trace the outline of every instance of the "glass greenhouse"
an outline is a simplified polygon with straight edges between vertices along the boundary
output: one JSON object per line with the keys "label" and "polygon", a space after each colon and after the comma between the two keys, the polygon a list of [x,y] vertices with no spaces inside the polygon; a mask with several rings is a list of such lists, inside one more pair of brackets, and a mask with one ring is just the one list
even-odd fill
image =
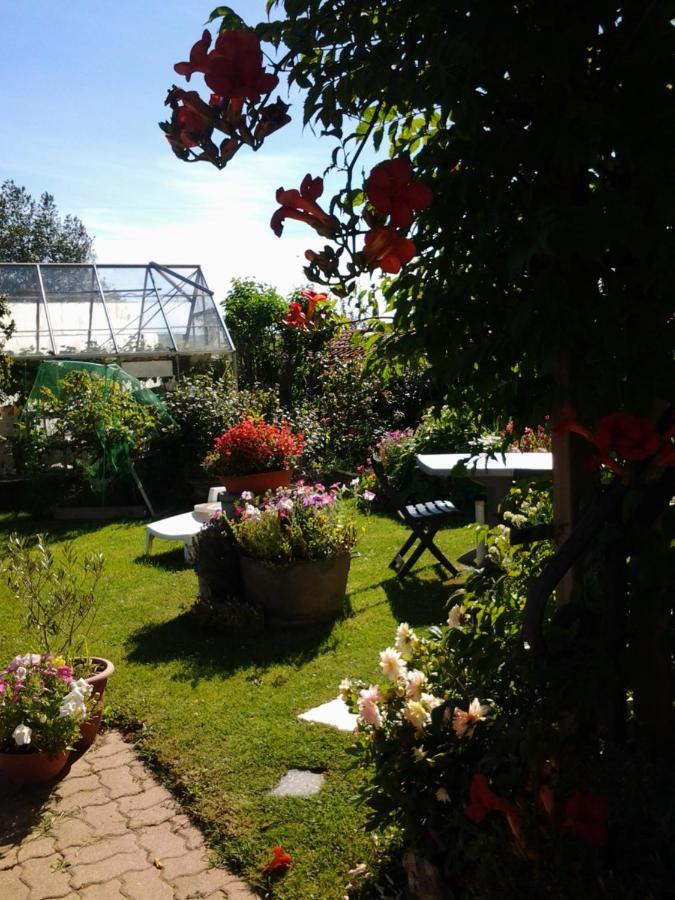
{"label": "glass greenhouse", "polygon": [[7,296],[15,330],[4,349],[19,358],[68,358],[169,359],[183,355],[233,353],[234,346],[199,265],[166,266],[151,262],[145,265],[73,264],[26,264],[0,263],[0,293]]}

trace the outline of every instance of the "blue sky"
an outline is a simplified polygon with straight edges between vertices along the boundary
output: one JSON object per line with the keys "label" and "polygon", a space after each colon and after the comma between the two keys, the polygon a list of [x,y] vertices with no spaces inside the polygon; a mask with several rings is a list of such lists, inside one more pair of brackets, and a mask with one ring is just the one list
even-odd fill
{"label": "blue sky", "polygon": [[[305,173],[321,174],[330,159],[331,142],[301,129],[301,104],[291,97],[293,123],[273,135],[257,154],[244,148],[222,173],[205,163],[187,165],[173,155],[156,123],[165,118],[164,98],[171,83],[185,84],[173,71],[174,62],[187,58],[191,46],[200,35],[215,0],[116,0],[110,4],[94,0],[0,0],[0,79],[3,89],[3,137],[0,161],[0,181],[11,178],[34,195],[47,191],[54,195],[60,212],[78,215],[95,238],[95,249],[99,262],[200,263],[216,296],[223,296],[232,277],[250,275],[287,291],[303,282],[304,250],[321,246],[321,239],[301,223],[288,222],[281,240],[268,228],[277,187],[297,188]],[[229,5],[251,24],[265,17],[264,0],[230,0]],[[190,84],[206,94],[201,76],[195,76]]]}

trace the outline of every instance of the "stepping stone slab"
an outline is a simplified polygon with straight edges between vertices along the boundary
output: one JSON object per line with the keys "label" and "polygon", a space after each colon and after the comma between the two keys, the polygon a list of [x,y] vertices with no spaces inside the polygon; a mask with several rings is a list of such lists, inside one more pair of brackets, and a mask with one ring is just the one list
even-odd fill
{"label": "stepping stone slab", "polygon": [[319,792],[325,779],[324,774],[308,771],[310,770],[289,769],[282,777],[278,784],[270,793],[273,796],[296,796],[301,797],[313,795]]}
{"label": "stepping stone slab", "polygon": [[357,715],[350,712],[348,707],[341,697],[338,697],[333,700],[311,709],[299,715],[299,719],[305,721],[329,725],[346,732],[354,732],[357,722]]}

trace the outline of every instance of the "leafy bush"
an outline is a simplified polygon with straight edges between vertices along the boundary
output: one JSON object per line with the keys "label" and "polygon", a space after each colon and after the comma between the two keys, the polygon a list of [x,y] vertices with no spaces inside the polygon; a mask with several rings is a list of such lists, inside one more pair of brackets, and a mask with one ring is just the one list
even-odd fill
{"label": "leafy bush", "polygon": [[237,354],[238,379],[241,386],[250,388],[258,384],[269,386],[278,384],[280,367],[281,325],[283,317],[288,311],[288,304],[272,286],[258,282],[250,278],[232,279],[232,285],[223,303],[226,323],[234,342]]}
{"label": "leafy bush", "polygon": [[49,387],[43,387],[37,399],[30,402],[23,420],[19,425],[18,454],[28,472],[34,473],[46,468],[55,452],[65,454],[66,461],[72,461],[75,473],[83,483],[106,480],[116,473],[122,460],[143,456],[157,437],[172,431],[173,427],[157,406],[138,402],[131,390],[117,380],[100,377],[88,371],[74,369],[60,378],[58,395]]}

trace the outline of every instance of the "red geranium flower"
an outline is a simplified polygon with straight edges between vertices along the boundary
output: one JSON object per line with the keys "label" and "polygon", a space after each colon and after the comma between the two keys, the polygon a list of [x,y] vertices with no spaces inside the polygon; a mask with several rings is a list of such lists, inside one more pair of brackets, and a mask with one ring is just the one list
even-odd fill
{"label": "red geranium flower", "polygon": [[567,818],[564,825],[575,830],[580,837],[588,843],[595,847],[599,847],[607,843],[607,830],[608,804],[606,799],[590,791],[576,791],[566,800],[565,809]]}
{"label": "red geranium flower", "polygon": [[263,868],[262,872],[263,876],[269,876],[276,873],[281,874],[288,870],[292,864],[292,858],[289,854],[285,852],[281,846],[275,846],[273,849],[273,859]]}
{"label": "red geranium flower", "polygon": [[408,159],[398,158],[384,162],[373,169],[366,184],[366,194],[370,202],[377,211],[384,215],[391,214],[391,224],[407,229],[413,223],[413,212],[425,209],[431,204],[433,197],[431,189],[421,181],[412,179],[412,168]]}
{"label": "red geranium flower", "polygon": [[205,30],[201,39],[194,44],[190,52],[189,61],[180,62],[174,65],[174,70],[179,74],[184,76],[189,83],[192,74],[196,72],[200,72],[204,73],[208,71],[208,62],[209,56],[208,52],[211,42],[211,36],[208,30]]}
{"label": "red geranium flower", "polygon": [[602,454],[606,454],[610,451],[616,452],[618,456],[629,461],[636,461],[643,460],[655,454],[660,444],[660,437],[653,423],[648,418],[639,418],[626,411],[616,411],[604,417],[599,421],[594,438],[594,443]]}
{"label": "red geranium flower", "polygon": [[205,72],[205,82],[212,91],[222,97],[257,102],[262,94],[272,91],[278,84],[279,78],[275,75],[264,71],[259,39],[250,31],[238,30],[224,32],[217,38],[214,49],[209,55]]}
{"label": "red geranium flower", "polygon": [[397,274],[400,270],[402,265],[410,261],[416,254],[416,248],[412,239],[400,237],[391,226],[382,226],[370,230],[366,235],[365,239],[364,254],[371,268],[378,266],[385,272],[391,274]]}
{"label": "red geranium flower", "polygon": [[319,177],[313,179],[308,173],[302,181],[300,190],[279,188],[276,193],[276,201],[282,205],[273,214],[270,225],[275,234],[280,237],[283,230],[283,222],[286,218],[290,218],[307,223],[319,233],[325,236],[331,236],[334,230],[331,217],[315,202],[323,192],[323,180]]}

